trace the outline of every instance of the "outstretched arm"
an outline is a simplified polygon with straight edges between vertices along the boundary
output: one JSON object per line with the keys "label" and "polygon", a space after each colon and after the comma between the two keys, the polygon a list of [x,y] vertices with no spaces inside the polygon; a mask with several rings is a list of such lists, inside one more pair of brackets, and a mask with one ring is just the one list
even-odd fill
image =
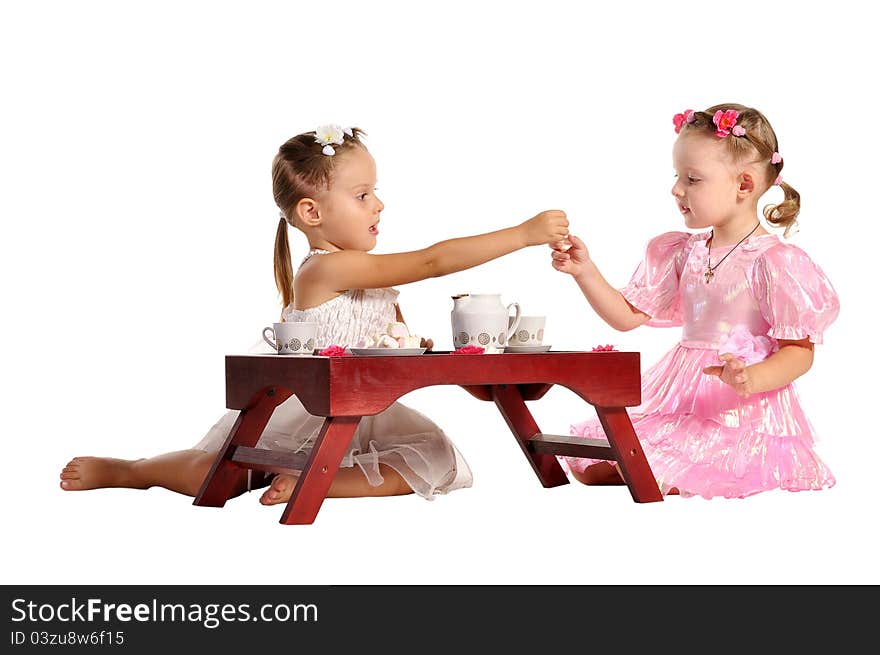
{"label": "outstretched arm", "polygon": [[552,265],[557,270],[572,275],[587,300],[596,313],[611,327],[620,331],[629,331],[647,322],[651,317],[632,306],[617,289],[607,282],[591,258],[583,241],[574,235],[569,235],[571,246],[567,251],[554,247],[552,253]]}
{"label": "outstretched arm", "polygon": [[337,292],[358,288],[383,288],[446,275],[471,268],[529,246],[561,242],[568,234],[568,221],[563,211],[549,209],[516,226],[479,235],[450,239],[416,251],[383,255],[373,255],[358,251],[340,251],[312,260],[309,266],[301,269],[299,274],[304,282]]}
{"label": "outstretched arm", "polygon": [[718,376],[722,381],[734,388],[740,396],[745,397],[753,393],[759,393],[783,387],[802,375],[811,368],[813,360],[813,344],[807,339],[800,340],[778,340],[779,350],[763,361],[751,365],[747,365],[730,353],[723,353],[719,355],[722,365],[706,367],[702,372]]}

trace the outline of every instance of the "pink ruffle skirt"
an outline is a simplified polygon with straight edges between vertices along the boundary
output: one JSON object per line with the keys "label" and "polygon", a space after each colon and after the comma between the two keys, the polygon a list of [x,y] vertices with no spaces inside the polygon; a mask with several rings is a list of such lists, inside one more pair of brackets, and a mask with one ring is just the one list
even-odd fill
{"label": "pink ruffle skirt", "polygon": [[[717,377],[703,373],[705,367],[719,364],[718,352],[733,352],[749,363],[763,359],[775,346],[774,340],[756,341],[724,344],[719,348],[680,343],[642,376],[642,405],[628,410],[634,427],[662,493],[676,487],[683,496],[741,498],[772,489],[795,491],[824,489],[836,484],[833,475],[813,450],[814,431],[803,411],[793,385],[743,398]],[[571,434],[604,439],[605,434],[597,419],[571,425]],[[583,458],[559,457],[564,466],[579,472],[601,460]]]}

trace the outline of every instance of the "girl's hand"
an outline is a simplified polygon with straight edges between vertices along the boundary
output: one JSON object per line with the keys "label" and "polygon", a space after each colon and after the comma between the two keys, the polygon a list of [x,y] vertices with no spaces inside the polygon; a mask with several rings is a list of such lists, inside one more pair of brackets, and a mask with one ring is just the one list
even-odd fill
{"label": "girl's hand", "polygon": [[426,348],[430,352],[433,348],[434,343],[432,339],[427,339],[423,337],[422,336],[420,347]]}
{"label": "girl's hand", "polygon": [[703,373],[717,376],[720,380],[733,388],[739,396],[746,397],[753,393],[753,380],[744,361],[740,360],[730,353],[719,354],[719,359],[725,363],[719,366],[710,366],[703,369]]}
{"label": "girl's hand", "polygon": [[568,222],[565,212],[560,210],[549,210],[540,213],[532,218],[522,223],[519,227],[524,231],[527,244],[528,246],[557,243],[563,241],[568,235]]}
{"label": "girl's hand", "polygon": [[[552,266],[558,271],[569,274],[576,277],[583,271],[585,266],[590,262],[589,254],[586,246],[581,239],[573,235],[569,235],[568,240],[568,244],[562,243],[551,244],[551,248]],[[566,249],[566,245],[571,246]]]}

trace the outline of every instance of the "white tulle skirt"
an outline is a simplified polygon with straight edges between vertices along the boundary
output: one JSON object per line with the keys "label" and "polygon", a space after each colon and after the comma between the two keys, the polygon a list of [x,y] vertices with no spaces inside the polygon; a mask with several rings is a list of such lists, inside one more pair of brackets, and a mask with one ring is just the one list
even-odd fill
{"label": "white tulle skirt", "polygon": [[[423,414],[397,401],[382,413],[362,418],[340,466],[345,467],[359,467],[370,485],[377,486],[384,482],[378,464],[385,464],[400,474],[416,494],[430,500],[436,495],[471,486],[473,481],[471,470],[461,454],[440,428]],[[256,446],[260,448],[298,452],[306,452],[311,449],[323,423],[323,417],[309,414],[295,395],[291,396],[274,411]],[[224,443],[240,412],[236,410],[226,412],[194,448],[210,452],[219,450]]]}

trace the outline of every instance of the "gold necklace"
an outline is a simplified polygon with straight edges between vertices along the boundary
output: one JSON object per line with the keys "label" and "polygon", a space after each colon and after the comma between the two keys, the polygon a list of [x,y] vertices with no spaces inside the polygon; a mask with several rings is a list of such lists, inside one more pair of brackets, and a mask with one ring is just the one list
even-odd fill
{"label": "gold necklace", "polygon": [[740,245],[757,230],[760,225],[759,221],[753,229],[744,237],[726,254],[721,259],[715,266],[711,266],[711,244],[714,239],[714,228],[709,240],[707,259],[707,268],[704,273],[705,283],[707,284],[711,282],[715,274],[714,272],[727,257]]}

